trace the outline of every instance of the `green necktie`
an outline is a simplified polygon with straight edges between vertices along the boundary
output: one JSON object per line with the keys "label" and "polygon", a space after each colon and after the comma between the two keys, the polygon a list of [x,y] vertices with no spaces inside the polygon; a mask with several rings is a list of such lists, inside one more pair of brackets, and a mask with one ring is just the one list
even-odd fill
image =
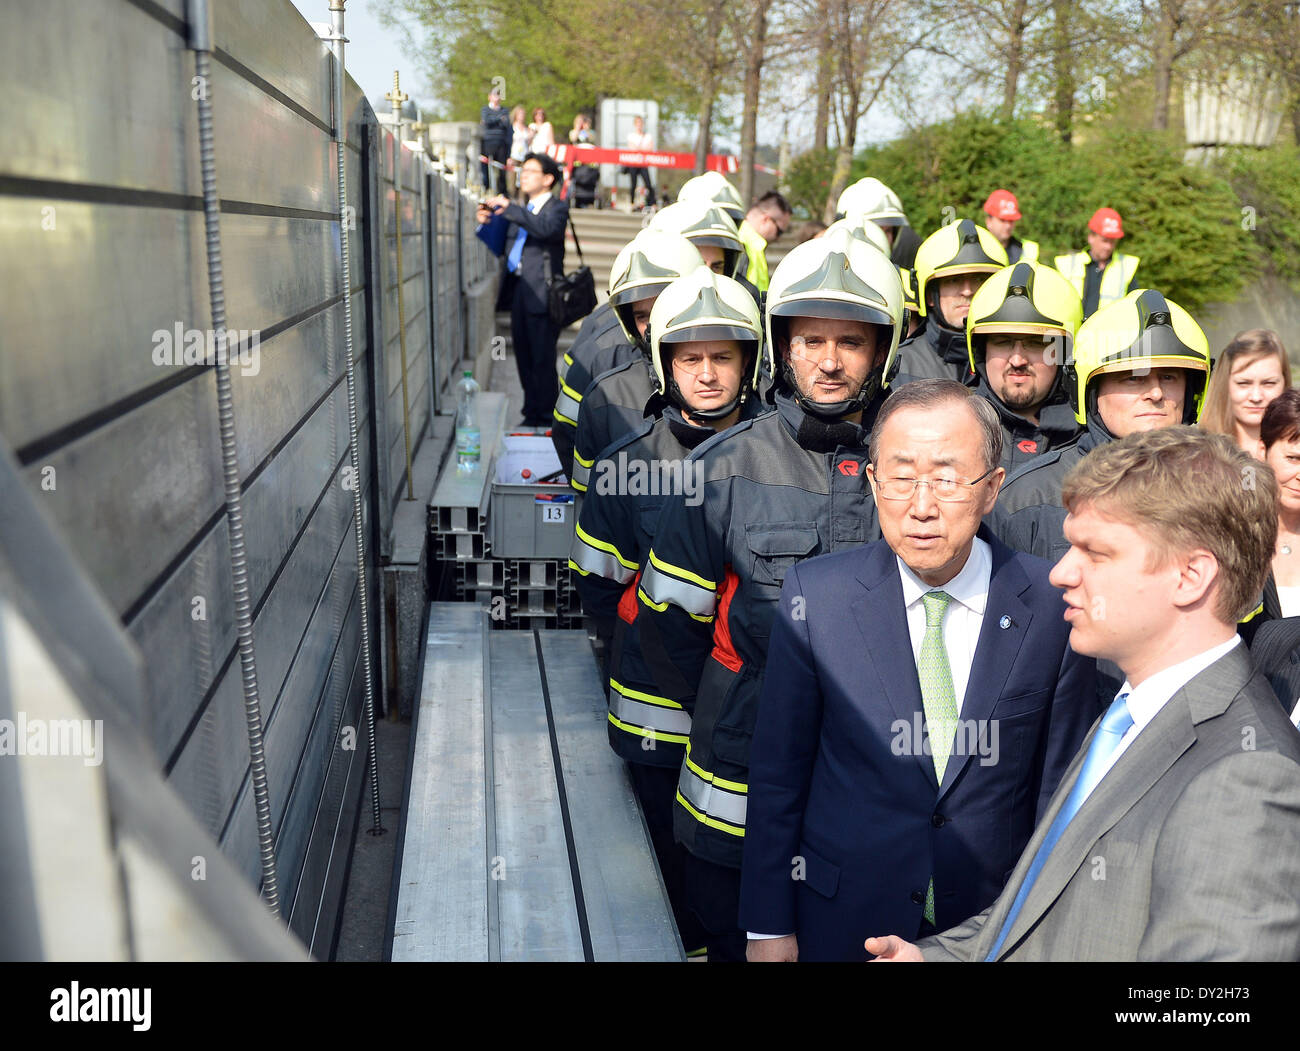
{"label": "green necktie", "polygon": [[[921,595],[926,617],[926,628],[918,661],[918,673],[930,746],[938,783],[942,782],[954,738],[958,714],[950,666],[943,636],[943,619],[952,597],[943,591],[931,591]],[[932,878],[927,890],[924,915],[927,922],[934,923],[934,887]]]}

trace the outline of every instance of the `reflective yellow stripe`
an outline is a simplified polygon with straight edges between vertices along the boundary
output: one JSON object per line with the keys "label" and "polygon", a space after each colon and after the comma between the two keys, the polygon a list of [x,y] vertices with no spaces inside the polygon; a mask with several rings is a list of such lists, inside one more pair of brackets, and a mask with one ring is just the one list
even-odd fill
{"label": "reflective yellow stripe", "polygon": [[1261,600],[1261,603],[1238,622],[1244,624],[1252,620],[1263,611],[1263,604]]}
{"label": "reflective yellow stripe", "polygon": [[590,546],[596,549],[613,555],[625,567],[635,572],[639,567],[636,563],[624,558],[613,543],[602,541],[593,537],[578,524],[575,528],[577,536]]}
{"label": "reflective yellow stripe", "polygon": [[573,570],[584,576],[589,575],[589,572],[580,567],[571,557],[568,562],[568,567]]}
{"label": "reflective yellow stripe", "polygon": [[676,795],[677,801],[687,809],[695,819],[708,826],[739,837],[743,837],[745,833],[743,829],[715,819],[701,813],[686,800],[679,790]]}
{"label": "reflective yellow stripe", "polygon": [[557,407],[557,409],[553,410],[553,418],[558,422],[571,426],[576,427],[576,420],[573,420],[562,414]]}
{"label": "reflective yellow stripe", "polygon": [[665,562],[657,557],[653,549],[649,553],[650,563],[663,572],[691,582],[702,588],[714,592],[718,589],[716,584],[690,571]]}
{"label": "reflective yellow stripe", "polygon": [[703,780],[707,782],[729,790],[747,794],[747,785],[742,783],[734,782],[718,777],[700,767],[691,760],[689,746],[685,761],[687,766],[698,776]]}
{"label": "reflective yellow stripe", "polygon": [[611,678],[610,683],[611,687],[624,696],[662,707],[684,710],[682,705],[669,699],[635,690],[626,687]]}
{"label": "reflective yellow stripe", "polygon": [[672,602],[702,623],[709,623],[713,621],[717,603],[717,596],[713,590],[701,587],[662,572],[653,565],[647,564],[644,568],[640,587],[649,605],[659,611],[663,610],[660,602]]}
{"label": "reflective yellow stripe", "polygon": [[611,711],[608,716],[609,722],[621,730],[630,734],[674,744],[687,744],[690,735],[671,734],[663,731],[653,730],[625,723],[618,719]]}
{"label": "reflective yellow stripe", "polygon": [[583,396],[571,388],[565,383],[561,383],[561,393],[569,396],[576,402],[581,403]]}
{"label": "reflective yellow stripe", "polygon": [[589,460],[583,457],[575,448],[574,454],[576,463],[588,469],[594,466],[594,458]]}
{"label": "reflective yellow stripe", "polygon": [[568,366],[572,366],[573,360],[570,353],[566,352],[563,357],[564,363]]}
{"label": "reflective yellow stripe", "polygon": [[661,602],[655,602],[649,597],[641,587],[638,587],[638,599],[644,604],[658,612],[662,612],[667,609],[668,604],[667,601]]}

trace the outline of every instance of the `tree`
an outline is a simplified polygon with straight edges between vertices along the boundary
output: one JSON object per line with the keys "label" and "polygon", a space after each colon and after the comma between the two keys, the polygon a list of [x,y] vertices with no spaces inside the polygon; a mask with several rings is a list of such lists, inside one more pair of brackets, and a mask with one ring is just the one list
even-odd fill
{"label": "tree", "polygon": [[753,200],[754,173],[753,168],[755,157],[757,118],[770,0],[749,0],[745,6],[747,26],[742,42],[744,68],[743,91],[743,109],[740,154],[740,196],[747,203]]}
{"label": "tree", "polygon": [[558,127],[579,109],[592,109],[599,98],[609,96],[656,98],[664,115],[694,111],[699,102],[699,83],[694,70],[664,59],[681,51],[686,32],[682,19],[661,20],[659,8],[623,0],[391,0],[375,0],[380,20],[392,26],[400,16],[413,18],[426,28],[424,60],[431,81],[445,102],[452,119],[476,120],[490,85],[503,85],[506,104],[543,105]]}
{"label": "tree", "polygon": [[1194,51],[1209,52],[1224,40],[1223,30],[1242,14],[1245,5],[1239,0],[1141,0],[1143,31],[1139,36],[1140,40],[1149,40],[1148,49],[1151,55],[1154,92],[1151,127],[1158,131],[1168,130],[1170,122],[1169,112],[1175,66]]}
{"label": "tree", "polygon": [[888,81],[903,61],[933,30],[933,25],[919,29],[909,23],[909,17],[917,12],[901,0],[828,0],[827,11],[832,46],[833,78],[833,109],[839,133],[834,167],[823,212],[825,221],[832,220],[839,195],[848,183],[860,122],[877,100]]}

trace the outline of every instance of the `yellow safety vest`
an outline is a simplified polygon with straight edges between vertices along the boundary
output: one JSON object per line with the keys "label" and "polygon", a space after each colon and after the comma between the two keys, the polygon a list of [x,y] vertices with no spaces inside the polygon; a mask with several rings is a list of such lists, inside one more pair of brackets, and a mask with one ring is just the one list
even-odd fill
{"label": "yellow safety vest", "polygon": [[[1124,297],[1138,267],[1140,261],[1139,257],[1115,251],[1108,264],[1102,272],[1098,303],[1099,308]],[[1055,267],[1074,287],[1081,299],[1084,295],[1085,271],[1092,261],[1088,251],[1080,251],[1072,254],[1055,257]]]}
{"label": "yellow safety vest", "polygon": [[739,236],[745,248],[748,258],[748,267],[745,277],[762,292],[767,292],[769,285],[769,274],[765,256],[766,240],[754,230],[746,220],[739,225]]}

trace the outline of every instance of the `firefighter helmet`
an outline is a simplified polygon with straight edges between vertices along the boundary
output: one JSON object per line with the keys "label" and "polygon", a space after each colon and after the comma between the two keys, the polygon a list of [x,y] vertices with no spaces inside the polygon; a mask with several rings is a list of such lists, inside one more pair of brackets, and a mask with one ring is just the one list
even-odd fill
{"label": "firefighter helmet", "polygon": [[916,288],[916,279],[914,270],[899,266],[898,268],[903,291],[904,306],[910,314],[919,314],[919,305]]}
{"label": "firefighter helmet", "polygon": [[636,302],[657,297],[670,282],[702,265],[703,261],[695,247],[684,236],[662,230],[644,229],[619,252],[612,266],[609,281],[609,301],[628,340],[645,350],[633,319],[633,307]]}
{"label": "firefighter helmet", "polygon": [[1207,338],[1197,322],[1182,308],[1152,289],[1139,289],[1097,311],[1079,327],[1074,343],[1074,377],[1067,387],[1078,423],[1101,423],[1096,411],[1097,386],[1092,380],[1105,373],[1139,371],[1174,367],[1188,371],[1182,423],[1195,423],[1201,411],[1211,363]]}
{"label": "firefighter helmet", "polygon": [[[888,384],[894,371],[904,315],[901,284],[897,268],[886,255],[843,227],[796,246],[782,259],[772,276],[767,298],[766,327],[769,374],[780,379],[805,411],[824,418],[838,418],[867,406]],[[873,369],[860,390],[849,400],[833,404],[816,403],[801,394],[787,359],[789,322],[798,316],[856,320],[887,330],[877,338],[877,349],[888,347],[884,355],[877,353]]]}
{"label": "firefighter helmet", "polygon": [[721,207],[735,223],[739,224],[745,217],[746,211],[744,202],[736,188],[719,172],[711,171],[687,180],[680,189],[676,199],[678,203],[701,201],[715,204]]}
{"label": "firefighter helmet", "polygon": [[992,234],[972,221],[964,219],[946,225],[925,239],[918,249],[915,261],[915,270],[919,305],[922,316],[927,316],[937,303],[937,286],[930,282],[964,274],[990,274],[1008,265],[1009,261],[1005,250]]}
{"label": "firefighter helmet", "polygon": [[985,336],[999,334],[1033,334],[1052,341],[1059,349],[1048,363],[1064,366],[1057,374],[1056,385],[1060,384],[1073,362],[1073,342],[1082,318],[1082,304],[1071,283],[1054,269],[1034,263],[1021,261],[996,272],[977,291],[972,300],[966,323],[968,353],[971,371],[982,373],[985,356]]}
{"label": "firefighter helmet", "polygon": [[[757,390],[763,333],[758,306],[749,292],[732,278],[716,274],[704,265],[670,283],[659,296],[652,310],[648,334],[657,393],[668,398],[696,419],[713,420],[725,418]],[[748,361],[737,397],[724,406],[702,411],[689,407],[672,375],[668,351],[676,343],[725,339],[739,340]]]}
{"label": "firefighter helmet", "polygon": [[855,237],[876,248],[888,257],[891,250],[888,240],[879,226],[862,218],[849,217],[834,221],[823,233],[823,237],[831,231],[842,228],[846,230]]}
{"label": "firefighter helmet", "polygon": [[841,193],[836,205],[836,218],[845,218],[861,220],[870,220],[879,226],[906,226],[907,220],[898,197],[891,189],[876,178],[866,177],[852,184]]}
{"label": "firefighter helmet", "polygon": [[648,225],[648,229],[669,231],[683,236],[698,248],[709,246],[721,248],[723,255],[723,276],[735,277],[747,267],[747,257],[736,225],[722,207],[707,201],[684,202],[680,201],[658,211]]}

